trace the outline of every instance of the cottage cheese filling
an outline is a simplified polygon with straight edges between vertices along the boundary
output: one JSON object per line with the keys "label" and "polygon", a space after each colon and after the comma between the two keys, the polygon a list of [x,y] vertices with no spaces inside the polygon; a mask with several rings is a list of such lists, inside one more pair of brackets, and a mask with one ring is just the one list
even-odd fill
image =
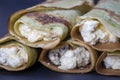
{"label": "cottage cheese filling", "polygon": [[28,56],[25,51],[25,50],[18,46],[13,46],[15,47],[5,48],[0,48],[0,64],[5,66],[9,66],[15,68],[19,67],[28,62]]}
{"label": "cottage cheese filling", "polygon": [[83,39],[83,40],[91,45],[94,45],[98,42],[103,43],[110,42],[114,42],[118,41],[118,38],[112,34],[103,27],[102,26],[97,20],[83,20],[81,23],[81,27],[79,28],[79,32],[80,32]]}
{"label": "cottage cheese filling", "polygon": [[43,31],[38,29],[32,28],[24,24],[20,24],[19,27],[19,31],[23,37],[24,36],[26,39],[27,37],[27,40],[31,42],[35,42],[39,40],[49,41],[57,39],[58,36],[63,34],[63,30],[59,27],[56,27],[56,29],[52,29],[52,30],[53,33],[49,32],[51,31],[50,29],[47,29]]}
{"label": "cottage cheese filling", "polygon": [[54,52],[49,52],[49,58],[52,63],[58,66],[58,68],[65,70],[78,68],[82,68],[90,63],[90,55],[89,51],[88,51],[83,47],[79,47],[73,50],[70,50],[67,46],[65,50],[65,48],[61,49],[60,50],[58,48],[57,51],[58,49],[59,51],[60,52],[56,51],[53,53]]}
{"label": "cottage cheese filling", "polygon": [[104,60],[104,64],[107,69],[120,69],[120,56],[111,55],[107,55]]}

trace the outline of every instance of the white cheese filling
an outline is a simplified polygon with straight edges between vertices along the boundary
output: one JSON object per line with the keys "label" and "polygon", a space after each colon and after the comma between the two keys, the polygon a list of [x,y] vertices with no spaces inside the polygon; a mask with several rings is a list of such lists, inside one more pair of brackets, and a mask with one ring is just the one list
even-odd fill
{"label": "white cheese filling", "polygon": [[52,63],[58,66],[58,68],[65,70],[78,68],[82,68],[90,63],[90,55],[89,50],[88,52],[85,48],[81,47],[79,47],[73,50],[68,49],[68,48],[61,50],[58,51],[60,52],[55,51],[54,53],[50,52],[49,55],[49,59],[52,61],[50,62],[54,62]]}
{"label": "white cheese filling", "polygon": [[107,69],[120,69],[120,56],[107,55],[104,60],[104,64]]}
{"label": "white cheese filling", "polygon": [[79,33],[80,32],[83,39],[83,40],[91,45],[94,45],[98,42],[104,43],[107,42],[114,42],[118,41],[118,38],[109,32],[104,28],[101,26],[100,27],[100,23],[98,21],[94,20],[83,20],[81,23],[81,25],[79,29]]}
{"label": "white cheese filling", "polygon": [[64,55],[63,54],[69,49],[69,46],[67,45],[63,46],[61,48],[53,50],[50,50],[48,56],[52,63],[56,65],[60,65],[61,61],[60,63],[60,57]]}
{"label": "white cheese filling", "polygon": [[5,66],[9,66],[15,68],[19,67],[28,62],[28,56],[24,49],[22,49],[22,48],[18,46],[13,46],[15,47],[4,48],[0,48],[0,64]]}
{"label": "white cheese filling", "polygon": [[39,29],[32,28],[24,24],[20,24],[19,27],[19,31],[23,37],[24,36],[26,39],[27,37],[27,40],[31,42],[35,42],[39,40],[49,41],[54,40],[60,35],[63,34],[63,30],[61,28],[57,27],[55,28],[57,29],[52,29],[52,33],[51,34],[50,29],[46,29],[46,31],[43,31]]}

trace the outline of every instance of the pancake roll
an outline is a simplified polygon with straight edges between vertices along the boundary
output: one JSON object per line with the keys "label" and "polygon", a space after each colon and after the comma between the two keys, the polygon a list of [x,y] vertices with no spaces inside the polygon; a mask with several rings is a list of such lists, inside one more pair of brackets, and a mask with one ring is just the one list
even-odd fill
{"label": "pancake roll", "polygon": [[15,36],[18,40],[20,42],[29,46],[38,48],[51,49],[55,47],[63,40],[67,37],[68,37],[73,25],[77,24],[76,23],[75,18],[76,20],[76,17],[83,14],[87,12],[91,9],[92,9],[92,4],[93,0],[70,0],[72,1],[66,0],[49,0],[47,1],[29,8],[18,11],[11,16],[9,22],[9,33],[13,36]]}
{"label": "pancake roll", "polygon": [[39,62],[51,70],[58,72],[67,73],[86,73],[90,72],[94,69],[97,57],[96,52],[96,51],[92,49],[92,48],[85,44],[80,42],[81,41],[73,40],[70,40],[63,42],[58,45],[58,46],[53,49],[48,49],[50,50],[43,49],[41,53],[39,58]]}
{"label": "pancake roll", "polygon": [[120,50],[120,11],[119,13],[120,5],[119,7],[120,3],[120,0],[100,0],[96,6],[90,11],[84,15],[83,16],[79,16],[77,19],[77,23],[73,28],[71,32],[71,34],[72,38],[77,39],[81,41],[86,43],[91,46],[95,49],[101,51],[105,51],[112,52],[118,50]]}
{"label": "pancake roll", "polygon": [[20,43],[16,41],[15,41],[13,37],[9,35],[6,36],[2,38],[0,38],[0,68],[3,69],[4,69],[8,71],[21,71],[26,69],[33,65],[36,61],[38,56],[38,53],[36,49],[29,47]]}
{"label": "pancake roll", "polygon": [[97,62],[96,63],[96,72],[102,75],[115,76],[120,76],[120,52],[118,49],[117,51],[111,52],[103,52],[100,57],[99,57]]}

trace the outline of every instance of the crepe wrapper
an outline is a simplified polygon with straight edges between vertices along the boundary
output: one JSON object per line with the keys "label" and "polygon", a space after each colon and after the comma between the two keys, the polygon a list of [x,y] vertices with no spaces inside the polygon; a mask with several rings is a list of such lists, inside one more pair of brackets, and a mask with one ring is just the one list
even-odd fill
{"label": "crepe wrapper", "polygon": [[7,47],[8,48],[12,46],[21,46],[19,47],[24,48],[24,51],[25,49],[27,56],[28,54],[28,62],[16,68],[11,67],[6,65],[1,65],[0,63],[0,68],[3,69],[7,70],[8,71],[21,71],[26,69],[32,66],[36,61],[38,57],[38,51],[35,49],[22,44],[14,40],[16,39],[12,36],[8,34],[7,35],[1,38],[0,39],[0,47],[2,48],[3,47]]}
{"label": "crepe wrapper", "polygon": [[59,67],[55,65],[48,59],[48,51],[50,50],[47,50],[43,49],[39,57],[39,62],[45,66],[45,67],[49,68],[49,69],[57,72],[68,73],[81,73],[81,74],[90,72],[91,71],[94,69],[97,57],[96,52],[96,51],[92,49],[92,48],[85,44],[80,42],[80,41],[73,40],[69,40],[67,41],[62,43],[55,48],[56,49],[60,48],[60,46],[65,45],[70,45],[71,49],[73,49],[78,46],[78,47],[81,46],[85,47],[90,53],[90,64],[87,65],[81,69],[78,68],[65,70],[57,68]]}
{"label": "crepe wrapper", "polygon": [[[49,49],[53,48],[59,44],[61,40],[65,39],[68,35],[69,37],[69,32],[70,32],[72,27],[75,23],[75,20],[74,20],[77,15],[78,17],[77,13],[77,11],[79,15],[81,15],[89,11],[92,7],[93,0],[89,0],[85,1],[81,0],[70,0],[72,1],[66,0],[49,0],[45,2],[44,2],[41,4],[36,5],[32,7],[18,11],[11,16],[9,20],[9,33],[19,39],[17,39],[17,40],[22,43],[32,47],[40,47],[45,49]],[[48,41],[40,40],[36,42],[31,42],[29,41],[19,33],[18,29],[19,21],[17,23],[16,21],[20,19],[20,17],[22,20],[20,20],[24,23],[26,23],[31,24],[33,28],[35,27],[37,30],[37,28],[40,29],[44,29],[44,27],[49,26],[52,22],[52,24],[56,24],[57,25],[58,23],[63,26],[64,26],[63,32],[64,31],[63,35],[59,36],[58,37],[56,40]],[[72,16],[71,15],[67,15],[70,13],[64,14],[64,11],[70,11],[68,10],[72,10],[76,11],[75,16],[74,14],[74,12]],[[34,22],[31,23],[29,19],[28,18],[32,18],[33,18],[35,22]],[[27,17],[27,19],[29,20],[22,19],[21,17],[23,17],[23,16]],[[53,11],[58,11],[58,14],[53,13]],[[49,12],[52,14],[47,14],[47,12]],[[36,20],[37,21],[39,22],[36,23]],[[37,25],[38,26],[33,26],[36,25],[37,23]],[[74,16],[74,19],[73,17]]]}
{"label": "crepe wrapper", "polygon": [[108,54],[108,52],[103,52],[98,59],[96,63],[95,70],[96,68],[96,72],[102,75],[115,76],[120,76],[120,70],[116,69],[117,70],[113,69],[106,69],[104,65],[103,59],[108,55],[112,55],[116,56],[114,55],[119,56],[120,56],[120,51],[118,50],[116,51],[113,52],[115,53],[110,53]]}
{"label": "crepe wrapper", "polygon": [[[77,23],[73,28],[71,32],[71,34],[72,38],[77,39],[83,42],[84,42],[82,37],[79,31],[79,27],[80,27],[79,25],[81,21],[87,19],[96,20],[100,22],[100,24],[101,24],[110,32],[119,38],[120,38],[120,15],[119,11],[120,7],[119,4],[120,6],[120,0],[100,0],[98,4],[95,7],[95,8],[90,11],[86,14],[82,16],[79,16],[77,19]],[[101,51],[107,51],[111,52],[116,50],[120,50],[120,43],[119,41],[114,43],[113,42],[109,42],[103,43],[98,42],[97,44],[91,46],[95,49]]]}

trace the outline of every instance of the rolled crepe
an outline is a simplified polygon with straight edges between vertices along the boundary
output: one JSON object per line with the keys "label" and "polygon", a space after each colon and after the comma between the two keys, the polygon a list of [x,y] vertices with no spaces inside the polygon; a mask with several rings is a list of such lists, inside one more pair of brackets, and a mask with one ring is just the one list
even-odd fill
{"label": "rolled crepe", "polygon": [[75,40],[69,40],[65,42],[59,44],[56,48],[48,50],[43,49],[40,55],[39,60],[41,64],[42,64],[51,70],[58,72],[69,73],[87,73],[93,70],[94,69],[97,57],[96,55],[96,51],[92,49],[92,48],[85,44]]}
{"label": "rolled crepe", "polygon": [[96,72],[103,75],[116,76],[120,76],[120,51],[118,50],[119,51],[109,52],[105,52],[101,54],[101,55],[98,59],[96,63]]}
{"label": "rolled crepe", "polygon": [[31,66],[36,62],[38,54],[36,53],[38,53],[36,49],[29,47],[20,43],[16,41],[15,41],[13,37],[9,35],[6,36],[0,39],[0,68],[3,69],[10,71],[19,71],[24,70]]}
{"label": "rolled crepe", "polygon": [[100,1],[95,7],[95,8],[86,14],[82,16],[79,16],[77,19],[77,23],[73,28],[71,32],[71,34],[72,38],[77,39],[81,41],[86,43],[91,46],[95,49],[99,50],[100,51],[108,51],[113,52],[111,51],[119,50],[120,48],[120,40],[119,42],[120,34],[120,11],[119,13],[120,5],[119,7],[120,3],[120,0],[100,0]]}
{"label": "rolled crepe", "polygon": [[[35,6],[22,10],[19,11],[15,13],[10,17],[9,26],[9,30],[10,34],[14,36],[22,43],[32,47],[40,47],[45,49],[49,49],[53,48],[60,43],[60,41],[65,39],[69,34],[71,30],[72,26],[77,22],[75,20],[76,16],[81,15],[85,13],[91,9],[91,2],[94,0],[89,0],[85,1],[81,0],[70,0],[72,1],[66,0],[49,0],[41,4],[39,4]],[[90,2],[87,2],[88,1]]]}

